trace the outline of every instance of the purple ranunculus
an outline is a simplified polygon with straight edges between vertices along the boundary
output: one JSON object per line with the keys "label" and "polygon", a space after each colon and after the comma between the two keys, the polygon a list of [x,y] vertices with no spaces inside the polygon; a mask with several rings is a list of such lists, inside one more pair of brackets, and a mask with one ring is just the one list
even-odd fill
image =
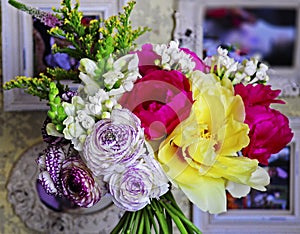
{"label": "purple ranunculus", "polygon": [[87,164],[87,165],[96,176],[101,175],[106,175],[116,170],[121,170],[117,167],[125,167],[135,161],[143,151],[144,135],[143,130],[140,125],[140,120],[127,109],[116,109],[112,111],[110,119],[102,119],[96,123],[91,133],[87,137],[83,149],[83,156]]}
{"label": "purple ranunculus", "polygon": [[97,203],[101,199],[102,195],[102,188],[101,184],[96,181],[92,173],[86,166],[79,156],[76,157],[72,156],[64,161],[62,167],[61,176],[63,195],[77,205],[83,207],[90,207]]}

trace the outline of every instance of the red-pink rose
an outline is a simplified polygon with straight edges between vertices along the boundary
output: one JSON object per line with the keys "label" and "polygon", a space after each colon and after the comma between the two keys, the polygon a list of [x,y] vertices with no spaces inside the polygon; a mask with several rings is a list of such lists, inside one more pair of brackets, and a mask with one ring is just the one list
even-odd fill
{"label": "red-pink rose", "polygon": [[235,93],[241,96],[245,105],[246,116],[245,123],[247,123],[250,129],[249,135],[250,139],[250,142],[248,146],[242,150],[243,155],[253,159],[257,159],[261,164],[268,165],[268,160],[271,154],[277,153],[291,141],[293,134],[289,126],[289,122],[288,118],[278,111],[269,107],[273,103],[279,103],[283,104],[284,102],[280,100],[275,100],[278,96],[280,92],[279,90],[271,90],[271,86],[259,84],[255,86],[249,84],[245,87],[242,83],[235,86]]}
{"label": "red-pink rose", "polygon": [[145,72],[145,76],[136,82],[132,91],[126,93],[120,98],[119,103],[124,107],[132,111],[141,121],[142,126],[145,130],[145,133],[148,139],[159,139],[172,132],[175,127],[182,121],[187,118],[190,112],[192,104],[192,96],[188,79],[181,73],[174,70],[170,71],[150,69]]}

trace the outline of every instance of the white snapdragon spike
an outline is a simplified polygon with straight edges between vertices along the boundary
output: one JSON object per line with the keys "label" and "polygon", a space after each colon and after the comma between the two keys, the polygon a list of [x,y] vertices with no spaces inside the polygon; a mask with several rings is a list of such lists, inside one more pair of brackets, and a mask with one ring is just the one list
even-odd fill
{"label": "white snapdragon spike", "polygon": [[114,173],[115,170],[119,171],[118,164],[122,165],[125,167],[135,162],[145,150],[143,146],[145,141],[144,134],[140,121],[133,113],[126,109],[114,109],[111,113],[110,119],[103,119],[98,121],[95,125],[91,133],[87,137],[83,149],[83,155],[88,166],[96,176],[103,175],[108,175]]}
{"label": "white snapdragon spike", "polygon": [[104,79],[104,86],[109,90],[109,95],[112,96],[118,97],[119,96],[125,92],[131,91],[134,85],[134,83],[137,79],[141,77],[140,72],[139,74],[138,64],[139,62],[137,54],[130,54],[123,56],[116,60],[112,65],[112,69],[103,75]]}
{"label": "white snapdragon spike", "polygon": [[92,60],[87,58],[84,58],[80,60],[79,70],[80,70],[79,78],[82,80],[83,84],[83,88],[86,94],[90,95],[94,95],[100,87],[99,83],[96,80],[100,77],[97,77],[96,71],[98,67],[97,66],[96,62]]}
{"label": "white snapdragon spike", "polygon": [[[87,120],[82,117],[77,117],[78,113],[82,115],[83,115],[82,110],[84,110],[85,106],[85,102],[82,98],[78,96],[74,96],[71,103],[63,102],[62,105],[68,117],[63,121],[63,123],[66,127],[64,128],[63,133],[65,138],[71,140],[72,144],[73,144],[75,149],[79,151],[81,151],[83,142],[80,141],[84,140],[87,134],[87,129],[83,126],[90,126],[93,124],[91,123],[87,124],[86,121],[83,125],[82,122]],[[93,120],[94,124],[95,120]]]}
{"label": "white snapdragon spike", "polygon": [[178,41],[171,41],[168,47],[166,44],[158,45],[154,45],[153,48],[154,52],[160,56],[161,57],[161,61],[155,63],[159,66],[166,70],[176,69],[181,71],[182,73],[187,74],[191,73],[193,70],[195,66],[195,62],[193,62],[191,57],[190,55],[185,53],[184,51],[180,50]]}

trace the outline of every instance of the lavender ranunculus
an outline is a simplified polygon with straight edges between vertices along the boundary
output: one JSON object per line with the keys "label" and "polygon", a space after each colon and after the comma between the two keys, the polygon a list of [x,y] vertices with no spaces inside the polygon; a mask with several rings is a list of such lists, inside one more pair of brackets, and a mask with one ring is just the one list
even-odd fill
{"label": "lavender ranunculus", "polygon": [[136,162],[128,167],[123,171],[119,173],[115,173],[108,178],[107,176],[104,176],[104,180],[108,183],[109,191],[113,198],[114,203],[119,207],[128,211],[136,211],[141,209],[150,203],[150,199],[154,198],[158,198],[167,192],[169,188],[168,180],[161,167],[154,157],[154,153],[151,146],[146,143],[144,145],[145,149],[145,153],[142,154]]}
{"label": "lavender ranunculus", "polygon": [[130,166],[124,171],[120,174],[116,173],[111,176],[109,182],[109,191],[112,195],[114,204],[120,208],[129,211],[136,211],[141,209],[151,202],[150,201],[154,181],[152,168],[151,168],[145,163],[141,160]]}
{"label": "lavender ranunculus", "polygon": [[144,134],[140,124],[140,120],[127,109],[114,109],[111,114],[111,119],[102,119],[95,124],[91,133],[87,137],[83,149],[83,156],[87,164],[87,165],[96,176],[101,175],[106,175],[111,173],[114,171],[119,171],[131,164],[144,152]]}
{"label": "lavender ranunculus", "polygon": [[61,195],[61,190],[60,171],[62,166],[62,162],[64,161],[66,157],[64,152],[62,148],[58,146],[54,145],[49,145],[47,149],[44,152],[44,154],[40,155],[36,161],[40,170],[40,172],[38,178],[47,193],[53,195]]}
{"label": "lavender ranunculus", "polygon": [[83,207],[90,207],[97,203],[101,199],[102,195],[102,188],[101,184],[96,181],[93,176],[91,172],[80,158],[72,156],[63,162],[61,173],[61,177],[63,194],[65,197],[72,201],[77,205]]}

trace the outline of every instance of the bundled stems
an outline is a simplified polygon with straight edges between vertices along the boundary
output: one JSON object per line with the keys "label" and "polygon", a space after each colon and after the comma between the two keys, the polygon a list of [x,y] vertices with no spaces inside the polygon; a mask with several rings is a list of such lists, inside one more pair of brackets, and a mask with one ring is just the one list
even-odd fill
{"label": "bundled stems", "polygon": [[126,211],[117,225],[110,234],[127,233],[150,234],[152,229],[156,234],[167,233],[173,234],[173,223],[182,234],[201,234],[201,231],[186,217],[177,204],[170,190],[159,199],[152,199],[150,204],[140,210],[133,212]]}

